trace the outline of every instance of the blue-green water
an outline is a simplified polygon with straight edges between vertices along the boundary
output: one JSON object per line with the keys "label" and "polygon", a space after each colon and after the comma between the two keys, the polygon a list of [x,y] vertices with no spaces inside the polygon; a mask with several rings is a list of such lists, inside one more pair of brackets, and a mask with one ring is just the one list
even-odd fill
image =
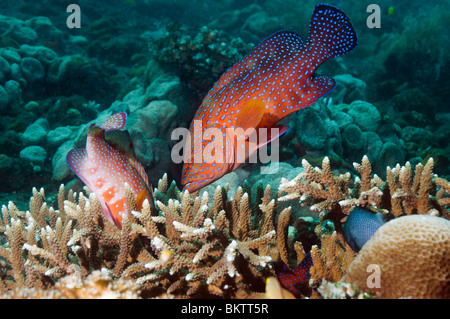
{"label": "blue-green water", "polygon": [[[1,1],[0,8],[0,179],[1,205],[11,200],[26,203],[32,187],[44,187],[48,193],[56,191],[61,183],[81,186],[64,160],[70,149],[84,146],[87,126],[106,113],[125,111],[137,120],[128,123],[136,154],[154,186],[164,173],[179,184],[181,176],[181,165],[171,160],[171,149],[177,142],[171,139],[173,129],[188,126],[203,98],[220,75],[269,35],[279,30],[290,30],[307,39],[310,16],[317,1],[268,0],[264,1],[177,1],[122,0],[118,1]],[[352,164],[367,154],[376,173],[383,177],[387,166],[426,161],[431,155],[435,160],[435,173],[444,177],[450,175],[449,159],[450,117],[449,92],[450,50],[448,1],[329,1],[348,15],[358,35],[359,46],[350,53],[324,63],[317,72],[336,78],[337,86],[327,98],[282,120],[292,128],[280,141],[280,161],[291,167],[301,167],[301,159],[329,156],[337,169],[351,170]],[[248,164],[239,169],[239,176],[252,182],[260,179],[258,165]],[[75,11],[70,4],[78,4]],[[369,4],[378,4],[374,10]]]}

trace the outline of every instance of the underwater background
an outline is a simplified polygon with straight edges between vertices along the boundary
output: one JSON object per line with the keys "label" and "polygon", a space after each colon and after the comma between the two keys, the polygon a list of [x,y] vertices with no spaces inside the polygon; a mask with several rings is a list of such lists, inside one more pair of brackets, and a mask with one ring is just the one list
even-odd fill
{"label": "underwater background", "polygon": [[[70,150],[85,145],[87,128],[93,123],[101,124],[113,113],[128,112],[127,126],[137,158],[147,173],[150,184],[156,187],[164,175],[181,189],[181,165],[171,161],[171,149],[179,141],[170,139],[174,128],[188,127],[204,96],[224,72],[267,37],[278,30],[290,30],[306,39],[311,15],[315,5],[324,1],[272,0],[242,0],[192,1],[172,0],[159,1],[143,0],[49,1],[2,0],[0,7],[0,206],[12,201],[21,210],[28,210],[32,187],[44,188],[46,201],[56,203],[61,184],[68,190],[81,191],[84,185],[67,165],[66,156]],[[259,164],[247,164],[207,188],[214,194],[215,187],[227,183],[233,195],[242,183],[255,193],[258,185],[269,185],[277,192],[282,177],[290,180],[305,170],[301,162],[306,159],[313,166],[321,166],[326,155],[334,172],[358,174],[354,164],[367,155],[373,173],[386,180],[386,167],[409,164],[413,167],[434,160],[433,172],[443,179],[450,179],[450,28],[450,1],[395,0],[389,1],[336,0],[327,2],[347,13],[358,35],[358,47],[344,56],[329,60],[319,68],[318,73],[333,77],[337,83],[336,88],[323,99],[283,120],[291,129],[280,138],[280,167],[274,174],[261,174]],[[78,4],[81,10],[81,28],[69,28],[66,21],[72,12],[65,11],[70,4]],[[369,28],[367,19],[372,14],[366,10],[373,2],[380,7],[380,28]]]}
{"label": "underwater background", "polygon": [[[3,201],[14,199],[8,193],[25,193],[28,198],[31,186],[44,186],[48,192],[56,191],[61,182],[67,183],[74,178],[65,162],[65,156],[70,149],[83,144],[82,131],[106,109],[127,111],[132,114],[143,108],[145,126],[129,127],[138,157],[154,185],[166,171],[173,180],[180,180],[180,165],[170,164],[170,147],[177,143],[169,138],[172,128],[187,127],[202,99],[220,75],[266,37],[281,29],[293,31],[305,38],[312,9],[318,1],[137,1],[77,2],[81,9],[81,28],[70,29],[66,26],[68,1],[2,1],[0,25],[1,42],[0,97],[0,173],[4,182],[0,184]],[[331,95],[333,106],[327,110],[310,107],[291,115],[291,131],[281,139],[281,161],[297,167],[304,156],[332,156],[341,167],[359,160],[366,153],[380,176],[388,165],[421,162],[431,156],[436,160],[436,174],[449,175],[449,54],[449,22],[448,1],[425,3],[418,1],[381,1],[381,28],[368,28],[366,24],[368,1],[334,1],[350,18],[359,38],[358,48],[346,56],[329,60],[317,72],[334,77],[338,83]],[[145,108],[151,101],[167,101],[156,110]],[[361,101],[357,107],[348,106],[355,101]]]}

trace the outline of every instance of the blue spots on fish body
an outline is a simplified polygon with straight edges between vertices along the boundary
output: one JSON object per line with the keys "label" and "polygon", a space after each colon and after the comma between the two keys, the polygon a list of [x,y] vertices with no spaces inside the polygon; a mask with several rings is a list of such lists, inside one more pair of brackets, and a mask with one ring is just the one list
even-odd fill
{"label": "blue spots on fish body", "polygon": [[292,270],[285,264],[281,261],[274,262],[274,268],[278,279],[280,283],[283,287],[287,289],[297,297],[301,296],[298,290],[297,291],[296,285],[304,283],[308,281],[311,276],[310,269],[313,265],[313,262],[311,254],[307,254],[303,260]]}
{"label": "blue spots on fish body", "polygon": [[[325,4],[318,4],[313,13],[309,29],[309,37],[305,43],[296,33],[288,31],[280,31],[267,38],[251,52],[227,71],[215,84],[204,99],[196,113],[190,127],[190,134],[196,138],[200,138],[200,134],[195,126],[195,121],[201,121],[206,113],[210,120],[210,124],[202,123],[201,133],[212,127],[229,128],[235,128],[237,120],[241,116],[241,123],[246,123],[241,111],[254,101],[259,101],[254,105],[263,105],[245,113],[250,122],[252,115],[261,120],[249,127],[271,129],[281,120],[292,113],[310,105],[334,89],[336,83],[332,78],[315,74],[318,67],[328,59],[348,53],[356,47],[358,41],[357,36],[347,16],[338,8]],[[183,167],[182,183],[185,189],[193,191],[205,186],[240,166],[228,164],[227,170],[220,173],[206,175],[206,179],[198,175],[197,163],[202,163],[200,153],[195,153],[195,147],[192,143],[191,160],[186,162]],[[226,159],[235,159],[234,153],[224,154]],[[211,141],[202,140],[203,145],[208,145]],[[231,150],[238,149],[232,145]],[[235,115],[231,116],[234,108]],[[223,143],[228,145],[229,141]]]}

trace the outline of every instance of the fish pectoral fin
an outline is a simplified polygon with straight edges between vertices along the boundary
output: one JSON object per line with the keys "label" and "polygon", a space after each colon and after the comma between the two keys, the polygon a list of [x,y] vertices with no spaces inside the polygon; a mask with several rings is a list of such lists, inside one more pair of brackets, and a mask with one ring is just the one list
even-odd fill
{"label": "fish pectoral fin", "polygon": [[142,210],[144,200],[148,197],[147,196],[145,189],[143,188],[139,193],[136,198],[136,203],[138,210]]}
{"label": "fish pectoral fin", "polygon": [[114,217],[108,204],[108,203],[105,202],[105,207],[102,207],[102,212],[105,217],[112,223],[116,225],[120,230],[122,227],[121,223]]}
{"label": "fish pectoral fin", "polygon": [[251,100],[246,103],[242,108],[238,114],[236,121],[236,128],[240,127],[245,130],[249,128],[257,128],[262,119],[266,109],[264,104],[261,100],[255,99],[256,100]]}
{"label": "fish pectoral fin", "polygon": [[264,146],[285,134],[289,129],[289,127],[282,125],[277,125],[269,129],[267,129],[267,135],[265,139],[262,135],[261,137],[261,132],[258,132],[258,144],[255,149],[258,149]]}

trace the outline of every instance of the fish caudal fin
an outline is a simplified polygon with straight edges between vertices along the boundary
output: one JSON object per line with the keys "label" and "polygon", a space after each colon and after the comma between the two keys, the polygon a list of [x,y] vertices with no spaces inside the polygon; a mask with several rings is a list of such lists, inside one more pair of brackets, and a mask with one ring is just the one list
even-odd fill
{"label": "fish caudal fin", "polygon": [[307,47],[311,49],[316,54],[324,61],[330,58],[336,57],[352,51],[357,45],[358,39],[349,19],[342,11],[335,7],[325,4],[317,4],[311,19]]}

